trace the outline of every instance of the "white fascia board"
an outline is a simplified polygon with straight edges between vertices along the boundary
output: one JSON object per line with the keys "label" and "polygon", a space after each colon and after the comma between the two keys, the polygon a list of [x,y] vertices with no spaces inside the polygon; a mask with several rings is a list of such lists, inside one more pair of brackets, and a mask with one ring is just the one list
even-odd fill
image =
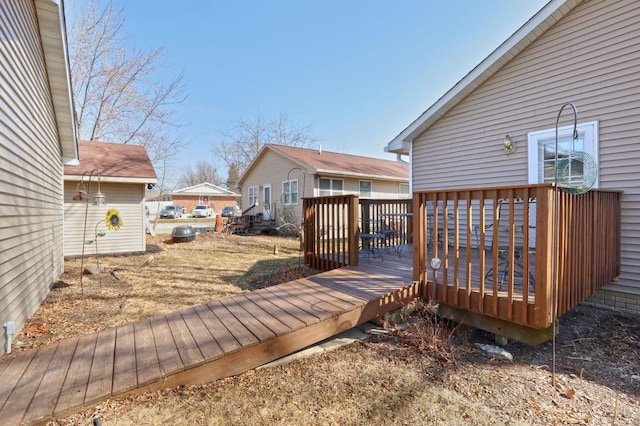
{"label": "white fascia board", "polygon": [[60,145],[64,163],[78,157],[78,140],[73,101],[70,70],[67,46],[66,29],[64,10],[64,1],[40,0],[35,0],[36,11],[47,73],[52,96],[52,100]]}
{"label": "white fascia board", "polygon": [[409,141],[395,139],[388,144],[388,145],[384,147],[384,152],[394,153],[404,155],[408,155],[410,151],[411,147],[411,142]]}

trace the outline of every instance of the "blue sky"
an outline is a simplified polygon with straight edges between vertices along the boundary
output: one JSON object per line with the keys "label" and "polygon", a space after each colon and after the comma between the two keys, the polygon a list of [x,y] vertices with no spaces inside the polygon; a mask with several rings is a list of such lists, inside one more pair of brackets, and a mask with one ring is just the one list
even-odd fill
{"label": "blue sky", "polygon": [[[172,76],[184,69],[188,98],[178,109],[178,120],[188,124],[181,133],[188,146],[175,163],[179,169],[203,159],[219,164],[224,177],[227,171],[215,160],[212,148],[239,120],[252,121],[258,114],[265,119],[275,119],[283,112],[293,123],[310,124],[312,133],[325,150],[390,159],[395,157],[383,152],[384,146],[546,4],[547,0],[410,0],[405,1],[323,0],[222,1],[112,0],[115,7],[124,8],[125,32],[136,47],[147,49],[164,46],[166,53],[163,60]],[[66,0],[67,14],[71,15],[78,0]]]}

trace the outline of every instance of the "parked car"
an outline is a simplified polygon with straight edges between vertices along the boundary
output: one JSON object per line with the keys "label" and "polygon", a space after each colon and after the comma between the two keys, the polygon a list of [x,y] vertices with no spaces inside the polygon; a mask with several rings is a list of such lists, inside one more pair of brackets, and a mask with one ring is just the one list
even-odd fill
{"label": "parked car", "polygon": [[213,215],[213,210],[207,205],[196,205],[192,211],[192,217],[196,218],[197,217],[209,217]]}
{"label": "parked car", "polygon": [[222,209],[221,214],[224,217],[229,217],[234,216],[236,212],[236,208],[235,207],[227,206]]}
{"label": "parked car", "polygon": [[160,209],[159,217],[162,218],[171,218],[176,219],[181,217],[182,215],[182,209],[180,206],[170,205],[166,205],[161,211]]}

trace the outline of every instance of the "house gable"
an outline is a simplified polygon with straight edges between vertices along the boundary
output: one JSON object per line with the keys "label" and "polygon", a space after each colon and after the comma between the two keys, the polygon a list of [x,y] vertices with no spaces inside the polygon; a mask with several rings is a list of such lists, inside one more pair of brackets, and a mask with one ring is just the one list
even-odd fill
{"label": "house gable", "polygon": [[182,206],[188,214],[198,205],[208,205],[214,212],[214,214],[219,214],[224,207],[237,207],[237,200],[240,195],[236,193],[204,181],[204,183],[181,189],[170,194],[173,204]]}
{"label": "house gable", "polygon": [[236,197],[240,195],[223,188],[206,182],[200,184],[178,190],[172,193],[175,195],[196,195],[219,196],[227,196]]}

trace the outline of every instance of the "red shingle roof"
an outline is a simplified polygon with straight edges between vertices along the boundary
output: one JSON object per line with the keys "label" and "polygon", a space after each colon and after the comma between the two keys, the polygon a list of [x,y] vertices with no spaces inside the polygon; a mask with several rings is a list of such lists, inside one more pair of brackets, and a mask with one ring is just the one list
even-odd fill
{"label": "red shingle roof", "polygon": [[318,172],[332,173],[346,175],[353,175],[405,179],[409,179],[409,169],[407,165],[397,161],[379,159],[369,157],[309,149],[278,145],[268,144],[268,148],[281,153],[290,158],[312,169],[309,173]]}
{"label": "red shingle roof", "polygon": [[145,148],[141,146],[126,144],[112,143],[89,141],[78,141],[79,155],[79,165],[75,166],[64,166],[64,175],[82,175],[85,171],[90,172],[96,168],[103,178],[109,177],[147,179],[151,181],[155,181],[157,177],[152,164]]}

